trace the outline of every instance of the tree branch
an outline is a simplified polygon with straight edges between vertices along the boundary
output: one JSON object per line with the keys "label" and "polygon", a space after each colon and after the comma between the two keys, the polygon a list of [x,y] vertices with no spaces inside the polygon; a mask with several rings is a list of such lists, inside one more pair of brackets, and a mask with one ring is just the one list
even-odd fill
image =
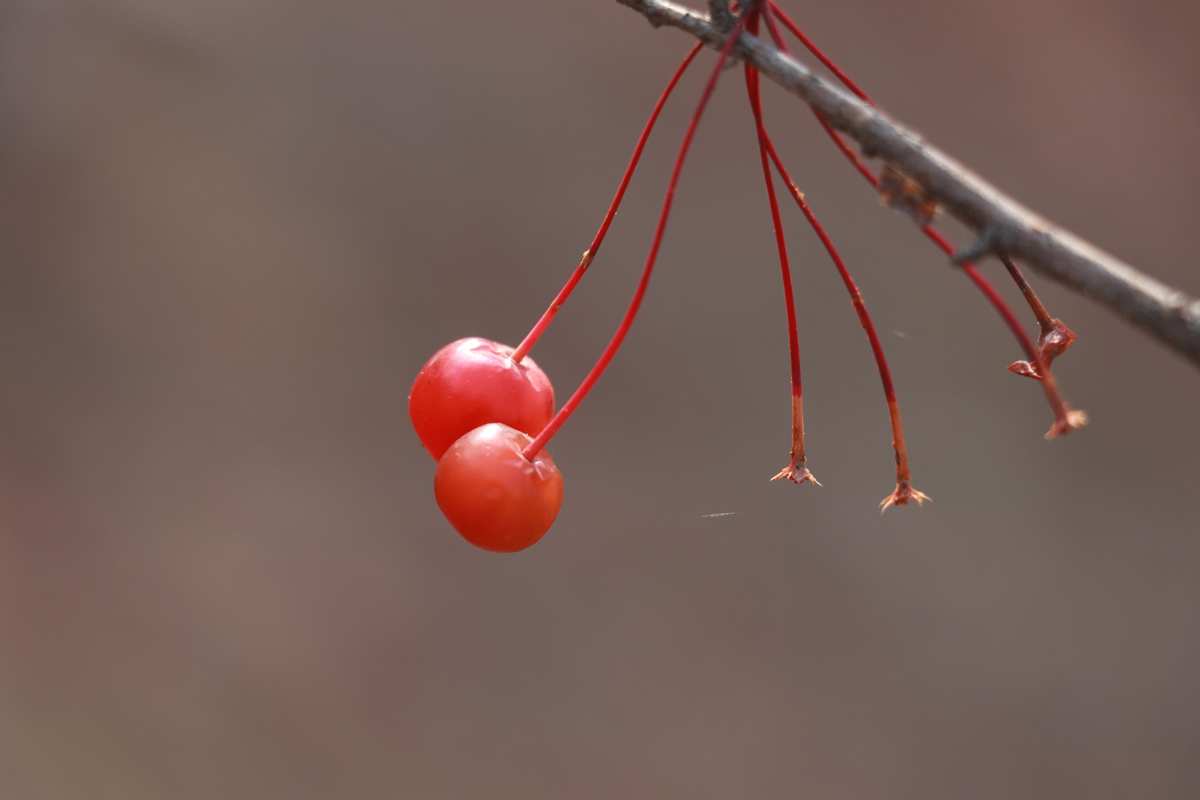
{"label": "tree branch", "polygon": [[[1021,259],[1046,276],[1108,307],[1200,367],[1200,301],[1139,271],[1037,215],[916,134],[757,37],[744,33],[734,52],[778,84],[804,101],[840,130],[857,141],[865,154],[882,159],[919,183],[948,212],[975,231],[979,238],[974,249]],[[706,15],[668,0],[617,0],[622,4],[641,13],[656,27],[663,25],[678,28],[715,48],[724,42],[724,33]]]}

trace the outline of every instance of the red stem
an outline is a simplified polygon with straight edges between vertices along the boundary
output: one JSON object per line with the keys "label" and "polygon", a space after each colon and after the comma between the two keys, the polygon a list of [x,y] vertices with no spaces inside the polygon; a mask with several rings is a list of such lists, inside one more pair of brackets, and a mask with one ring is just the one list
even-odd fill
{"label": "red stem", "polygon": [[[835,245],[786,169],[765,127],[757,80],[755,80],[751,100],[762,145],[813,230],[817,234],[838,271],[869,342],[876,362],[888,409],[893,435],[893,445],[896,457],[898,485],[907,486],[911,480],[908,456],[901,415],[891,372],[876,329],[861,292]],[[765,16],[773,37],[778,37],[778,32],[769,14]]]}
{"label": "red stem", "polygon": [[[763,128],[763,140],[774,166],[810,225],[821,241],[839,273],[872,349],[887,404],[892,429],[897,468],[897,484],[907,485],[911,479],[907,449],[899,406],[890,369],[875,326],[867,308],[861,292],[833,242],[783,164],[772,141]],[[756,114],[761,121],[761,109],[756,109]]]}
{"label": "red stem", "polygon": [[[1070,431],[1075,426],[1074,420],[1082,418],[1079,412],[1072,412],[1064,400],[1046,361],[1007,303],[973,263],[965,262],[961,267],[974,284],[985,296],[1002,318],[1039,374],[1048,401],[1055,416],[1055,423],[1050,433]],[[768,0],[770,12],[766,17],[771,35],[780,51],[788,52],[788,48],[771,17],[777,18],[802,42],[809,51],[831,70],[846,87],[867,103],[873,104],[869,97],[812,42],[773,0]],[[880,184],[879,179],[821,114],[813,110],[820,124],[842,153],[865,179],[878,191]],[[922,232],[945,253],[952,256],[956,251],[949,241],[930,224],[921,227]],[[1046,310],[1023,277],[1018,283],[1041,323],[1037,309]]]}
{"label": "red stem", "polygon": [[[776,477],[787,477],[797,481],[797,472],[805,469],[806,461],[803,404],[803,388],[792,273],[780,211],[766,146],[766,132],[762,123],[758,86],[758,72],[746,64],[745,77],[748,98],[754,114],[761,166],[768,199],[771,219],[778,255],[785,301],[791,374],[792,414],[792,440],[789,465]],[[747,29],[752,33],[757,33],[757,19],[750,19]]]}
{"label": "red stem", "polygon": [[680,146],[666,192],[661,212],[642,274],[626,314],[600,357],[573,394],[532,442],[522,452],[530,460],[543,449],[586,397],[614,358],[637,315],[649,284],[665,232],[683,167],[703,113],[714,92],[723,68],[744,27],[745,19],[739,18],[726,40],[700,97]]}
{"label": "red stem", "polygon": [[589,247],[584,252],[578,265],[545,311],[512,354],[513,361],[518,363],[526,356],[549,326],[583,277],[600,248],[617,213],[640,160],[649,138],[666,103],[689,66],[703,47],[703,43],[696,43],[678,67],[658,99],[640,134],[630,159],[607,211]]}

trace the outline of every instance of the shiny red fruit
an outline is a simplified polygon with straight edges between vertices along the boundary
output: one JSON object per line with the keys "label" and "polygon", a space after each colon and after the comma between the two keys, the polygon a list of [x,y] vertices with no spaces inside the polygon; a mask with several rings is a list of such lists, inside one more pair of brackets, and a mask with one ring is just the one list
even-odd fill
{"label": "shiny red fruit", "polygon": [[561,505],[563,494],[562,476],[549,454],[543,450],[529,460],[521,453],[533,438],[504,424],[492,423],[477,428],[458,439],[440,458],[435,475],[435,493],[438,504],[447,518],[463,537],[476,546],[498,552],[515,552],[535,544],[553,524]]}
{"label": "shiny red fruit", "polygon": [[487,339],[472,337],[453,342],[439,350],[420,370],[409,395],[409,413],[415,430],[425,447],[437,459],[458,439],[473,429],[490,422],[499,422],[535,436],[553,416],[555,402],[553,387],[544,373],[528,355],[518,364],[511,359],[513,348]]}

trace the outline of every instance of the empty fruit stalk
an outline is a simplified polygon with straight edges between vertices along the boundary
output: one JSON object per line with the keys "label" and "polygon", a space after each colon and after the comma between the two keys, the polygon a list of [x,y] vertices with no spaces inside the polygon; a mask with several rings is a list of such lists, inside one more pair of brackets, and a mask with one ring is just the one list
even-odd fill
{"label": "empty fruit stalk", "polygon": [[[767,153],[761,120],[756,113],[755,122],[760,159],[780,266],[786,311],[791,381],[791,425],[792,435],[788,464],[775,475],[772,480],[787,479],[797,484],[811,482],[820,485],[807,466],[805,442],[802,377],[792,274],[782,221]],[[757,72],[747,65],[745,71],[747,91],[753,109],[757,92]],[[753,20],[747,28],[754,32]]]}
{"label": "empty fruit stalk", "polygon": [[892,432],[896,466],[896,489],[881,502],[881,512],[894,505],[904,505],[913,500],[919,504],[929,499],[928,496],[912,487],[909,460],[901,415],[891,372],[876,329],[861,293],[835,245],[786,169],[766,129],[762,117],[761,100],[756,79],[751,85],[751,103],[760,133],[760,139],[775,168],[811,227],[821,241],[841,278],[871,347],[886,400]]}

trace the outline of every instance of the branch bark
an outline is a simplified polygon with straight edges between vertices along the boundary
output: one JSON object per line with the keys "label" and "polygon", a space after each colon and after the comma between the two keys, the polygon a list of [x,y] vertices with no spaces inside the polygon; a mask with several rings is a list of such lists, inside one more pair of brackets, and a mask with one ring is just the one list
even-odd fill
{"label": "branch bark", "polygon": [[[1200,301],[1145,274],[1034,213],[910,130],[757,37],[743,33],[734,53],[827,118],[833,126],[857,141],[866,155],[884,160],[918,182],[946,211],[975,231],[979,240],[967,250],[1018,258],[1053,280],[1109,308],[1200,367]],[[679,29],[716,48],[724,42],[723,30],[702,13],[669,0],[617,0],[643,15],[656,27],[664,25]]]}

